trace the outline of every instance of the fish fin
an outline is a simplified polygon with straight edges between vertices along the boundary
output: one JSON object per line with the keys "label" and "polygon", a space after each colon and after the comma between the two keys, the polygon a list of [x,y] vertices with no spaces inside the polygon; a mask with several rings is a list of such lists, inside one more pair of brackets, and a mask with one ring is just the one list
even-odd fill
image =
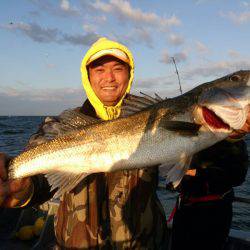
{"label": "fish fin", "polygon": [[182,157],[182,159],[178,162],[174,164],[172,164],[164,163],[159,166],[159,175],[166,178],[168,183],[170,181],[175,189],[178,186],[189,167],[192,159],[192,155],[191,157]]}
{"label": "fish fin", "polygon": [[159,101],[163,101],[164,99],[156,93],[154,93],[155,95],[155,99]]}
{"label": "fish fin", "polygon": [[51,187],[51,191],[58,189],[54,195],[53,198],[58,198],[64,194],[65,193],[70,191],[76,187],[79,182],[89,175],[90,174],[85,173],[77,174],[61,172],[51,172],[45,175]]}
{"label": "fish fin", "polygon": [[180,121],[164,121],[159,125],[163,128],[171,131],[180,133],[182,135],[197,135],[201,125],[193,123]]}
{"label": "fish fin", "polygon": [[83,114],[79,111],[80,107],[76,109],[68,110],[63,111],[59,116],[55,117],[46,117],[44,121],[40,126],[37,133],[33,134],[30,138],[27,146],[26,144],[25,151],[33,147],[51,140],[57,137],[62,136],[75,130],[79,130],[82,129],[87,126],[100,122],[99,120]]}
{"label": "fish fin", "polygon": [[98,122],[98,120],[92,117],[88,116],[73,109],[70,109],[63,111],[59,116],[58,118],[65,130],[80,129],[89,125],[90,125],[94,124]]}
{"label": "fish fin", "polygon": [[140,92],[142,95],[143,96],[139,96],[131,94],[127,94],[125,99],[123,100],[123,104],[121,110],[121,117],[123,117],[134,114],[135,113],[143,110],[150,106],[158,103],[164,100],[159,95],[155,93],[155,97],[150,97],[152,96]]}

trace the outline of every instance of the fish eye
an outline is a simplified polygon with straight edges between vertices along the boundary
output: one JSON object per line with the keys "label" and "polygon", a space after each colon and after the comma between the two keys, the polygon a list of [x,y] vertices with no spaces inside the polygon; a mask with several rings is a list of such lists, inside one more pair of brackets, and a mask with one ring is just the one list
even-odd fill
{"label": "fish eye", "polygon": [[230,81],[240,81],[241,80],[241,76],[240,76],[236,74],[237,75],[233,75],[230,77]]}

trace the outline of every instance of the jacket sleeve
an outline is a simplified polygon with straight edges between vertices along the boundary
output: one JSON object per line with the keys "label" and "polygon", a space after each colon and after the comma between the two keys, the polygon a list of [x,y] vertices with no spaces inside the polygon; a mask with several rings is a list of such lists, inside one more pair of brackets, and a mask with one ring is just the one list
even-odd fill
{"label": "jacket sleeve", "polygon": [[220,142],[206,150],[202,151],[195,156],[193,160],[192,167],[197,169],[196,175],[198,179],[199,178],[204,182],[205,182],[210,192],[214,193],[227,191],[234,186],[239,186],[244,182],[248,167],[248,154],[246,144],[243,140],[234,143],[226,141]]}

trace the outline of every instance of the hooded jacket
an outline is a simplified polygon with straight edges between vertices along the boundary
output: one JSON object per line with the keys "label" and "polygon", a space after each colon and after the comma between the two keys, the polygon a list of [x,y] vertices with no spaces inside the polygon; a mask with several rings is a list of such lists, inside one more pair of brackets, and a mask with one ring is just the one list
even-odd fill
{"label": "hooded jacket", "polygon": [[[111,120],[115,118],[118,118],[120,114],[120,110],[122,102],[126,94],[130,91],[132,83],[134,76],[134,62],[132,54],[127,47],[121,44],[107,39],[103,37],[93,44],[84,57],[81,64],[81,68],[82,82],[88,99],[94,108],[98,116],[99,117],[104,120]],[[98,52],[106,49],[118,49],[122,51],[127,55],[129,59],[130,73],[130,77],[129,81],[128,86],[125,93],[118,103],[114,106],[105,106],[99,99],[96,95],[91,86],[86,65],[91,56],[92,56]]]}

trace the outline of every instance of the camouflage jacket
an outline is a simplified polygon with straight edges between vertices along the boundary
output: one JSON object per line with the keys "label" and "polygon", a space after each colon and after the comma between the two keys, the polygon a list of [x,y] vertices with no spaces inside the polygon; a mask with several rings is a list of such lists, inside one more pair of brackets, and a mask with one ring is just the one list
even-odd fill
{"label": "camouflage jacket", "polygon": [[[130,171],[122,171],[104,174],[104,173],[93,174],[89,176],[75,187],[71,192],[67,193],[62,197],[55,220],[55,232],[58,244],[61,249],[164,249],[166,230],[166,221],[164,211],[158,199],[156,192],[158,181],[158,170],[156,166],[152,168],[141,169]],[[46,118],[37,133],[32,136],[27,147],[32,147],[51,139],[53,137],[60,134],[60,116],[56,118]],[[35,192],[30,204],[42,203],[52,197],[45,177],[41,176],[36,176],[32,178],[35,185]],[[87,100],[82,107],[75,110],[96,118],[94,110],[90,103]]]}

